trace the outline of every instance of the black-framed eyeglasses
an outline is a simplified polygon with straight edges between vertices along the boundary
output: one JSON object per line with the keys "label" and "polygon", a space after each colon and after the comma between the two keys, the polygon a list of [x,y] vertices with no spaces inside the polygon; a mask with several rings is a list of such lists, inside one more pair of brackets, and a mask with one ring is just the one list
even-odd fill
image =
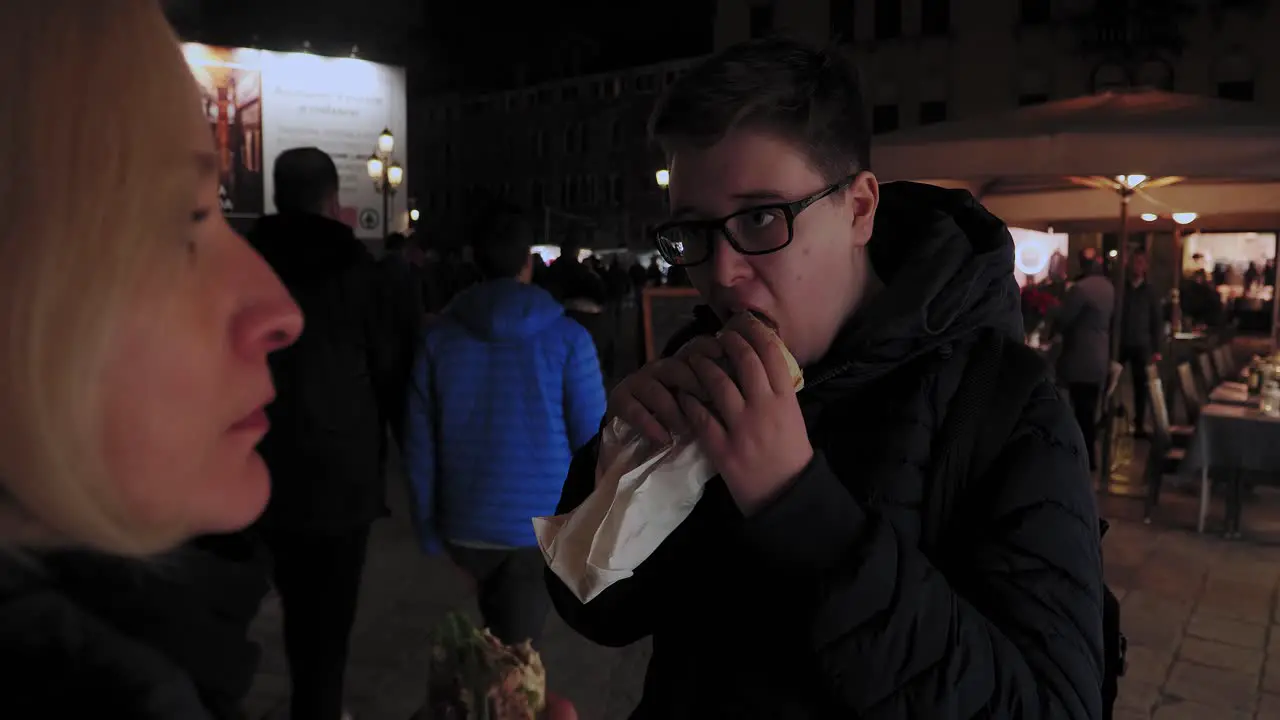
{"label": "black-framed eyeglasses", "polygon": [[856,176],[850,176],[841,181],[796,201],[755,206],[743,209],[722,218],[703,220],[678,220],[662,224],[655,231],[655,243],[661,256],[671,265],[687,267],[703,263],[710,259],[717,235],[722,233],[732,248],[742,255],[765,255],[784,249],[794,240],[794,220],[801,212],[823,199],[850,186]]}

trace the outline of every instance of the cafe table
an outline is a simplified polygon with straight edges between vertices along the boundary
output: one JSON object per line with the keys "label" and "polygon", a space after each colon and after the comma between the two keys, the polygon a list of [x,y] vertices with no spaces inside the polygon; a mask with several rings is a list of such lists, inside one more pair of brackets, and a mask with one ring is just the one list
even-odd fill
{"label": "cafe table", "polygon": [[1245,473],[1274,472],[1280,468],[1280,417],[1267,416],[1258,409],[1256,402],[1231,402],[1239,397],[1238,393],[1214,389],[1221,401],[1212,400],[1203,407],[1197,421],[1194,436],[1179,470],[1184,476],[1199,473],[1201,484],[1197,531],[1203,534],[1207,518],[1211,490],[1210,469],[1222,471],[1227,482],[1226,513],[1227,537],[1238,537],[1240,533],[1241,499],[1241,478]]}

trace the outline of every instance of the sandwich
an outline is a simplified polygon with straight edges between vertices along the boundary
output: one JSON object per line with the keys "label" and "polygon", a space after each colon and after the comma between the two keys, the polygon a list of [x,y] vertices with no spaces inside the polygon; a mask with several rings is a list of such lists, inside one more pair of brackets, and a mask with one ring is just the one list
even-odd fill
{"label": "sandwich", "polygon": [[[793,389],[797,392],[804,388],[803,372],[794,356],[789,350],[778,334],[776,323],[759,311],[751,310],[746,313],[756,321],[766,326],[770,331],[772,341],[781,352],[787,364],[788,370],[793,383]],[[727,358],[721,358],[718,362],[732,378],[733,373]],[[717,337],[725,331],[721,330]]]}
{"label": "sandwich", "polygon": [[506,646],[486,629],[478,628],[462,615],[450,614],[441,625],[432,648],[427,706],[415,720],[534,720],[546,707],[546,672],[540,657],[528,641],[512,646]]}

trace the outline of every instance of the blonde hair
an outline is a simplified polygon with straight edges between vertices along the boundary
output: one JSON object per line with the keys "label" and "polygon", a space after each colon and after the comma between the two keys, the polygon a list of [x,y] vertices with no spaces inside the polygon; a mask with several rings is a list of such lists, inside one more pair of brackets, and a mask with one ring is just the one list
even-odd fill
{"label": "blonde hair", "polygon": [[128,517],[103,460],[102,366],[119,317],[138,307],[137,287],[155,274],[163,244],[180,242],[183,202],[191,204],[195,179],[191,128],[199,97],[174,35],[154,0],[25,0],[0,7],[0,93],[4,98],[0,119],[0,354],[0,545],[54,540],[136,555],[161,549],[179,540],[176,528],[144,527]]}

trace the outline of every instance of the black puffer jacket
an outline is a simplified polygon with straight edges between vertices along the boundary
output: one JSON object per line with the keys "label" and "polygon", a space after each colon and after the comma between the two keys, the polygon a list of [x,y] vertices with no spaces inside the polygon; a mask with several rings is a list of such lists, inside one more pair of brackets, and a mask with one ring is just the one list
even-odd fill
{"label": "black puffer jacket", "polygon": [[[960,505],[968,516],[955,518],[938,544],[948,550],[930,559],[920,549],[922,507],[936,436],[977,331],[988,327],[1022,338],[1009,232],[967,194],[912,184],[884,185],[870,256],[886,286],[843,330],[826,358],[808,369],[800,401],[816,456],[783,497],[744,520],[720,479],[712,480],[693,513],[635,573],[584,606],[549,572],[548,583],[558,611],[571,626],[597,643],[621,646],[651,634],[655,645],[637,718],[1079,718],[1101,717],[1102,645],[1102,574],[1097,516],[1082,441],[1070,412],[1047,381],[1036,389],[988,477],[972,478]],[[593,488],[594,442],[575,457],[558,511],[575,508]],[[705,316],[694,332],[711,332],[716,324]]]}
{"label": "black puffer jacket", "polygon": [[345,224],[317,215],[288,214],[263,217],[247,238],[279,276],[303,312],[306,323],[298,342],[269,356],[277,397],[267,410],[272,426],[259,448],[272,476],[272,498],[263,522],[278,528],[316,532],[340,532],[372,521],[386,512],[382,465],[385,420],[393,411],[387,389],[395,362],[386,356],[394,344],[387,314],[383,312],[377,268],[371,255]]}

